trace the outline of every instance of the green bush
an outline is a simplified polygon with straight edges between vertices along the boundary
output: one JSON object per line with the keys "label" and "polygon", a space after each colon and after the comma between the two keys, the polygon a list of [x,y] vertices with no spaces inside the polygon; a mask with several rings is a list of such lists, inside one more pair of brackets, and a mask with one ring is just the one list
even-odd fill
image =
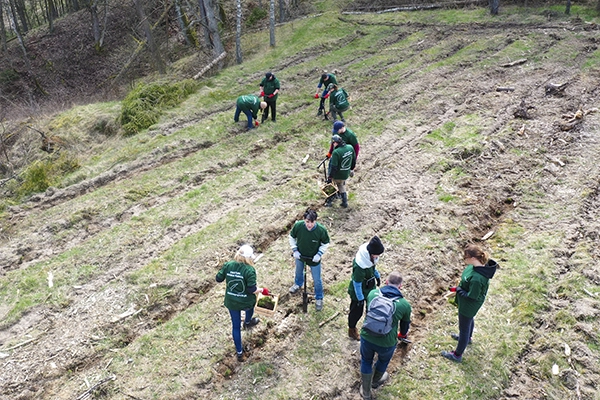
{"label": "green bush", "polygon": [[268,14],[266,10],[262,8],[258,7],[254,7],[251,12],[246,21],[247,26],[251,27],[255,25],[260,21],[266,18]]}
{"label": "green bush", "polygon": [[168,83],[155,82],[148,84],[138,84],[126,97],[123,101],[120,122],[125,132],[126,136],[134,135],[156,123],[164,110],[178,105],[197,89],[197,84],[192,80],[186,80],[172,84]]}
{"label": "green bush", "polygon": [[76,170],[80,167],[78,159],[63,151],[58,158],[51,158],[44,160],[38,160],[27,167],[22,176],[23,180],[17,190],[19,197],[24,197],[31,194],[45,191],[48,187],[56,185],[60,182],[63,176]]}

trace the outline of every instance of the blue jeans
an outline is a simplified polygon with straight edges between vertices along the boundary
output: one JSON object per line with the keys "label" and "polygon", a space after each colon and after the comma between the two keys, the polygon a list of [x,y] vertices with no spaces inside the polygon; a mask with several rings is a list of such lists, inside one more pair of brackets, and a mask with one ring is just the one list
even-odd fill
{"label": "blue jeans", "polygon": [[375,370],[381,373],[385,372],[397,346],[387,347],[382,347],[367,341],[361,337],[360,343],[361,365],[360,371],[364,374],[371,374],[373,371],[373,361],[376,353],[378,355],[378,359],[375,365]]}
{"label": "blue jeans", "polygon": [[468,317],[464,316],[459,313],[458,315],[459,323],[459,338],[457,346],[454,353],[458,356],[462,355],[466,348],[468,343],[472,336],[474,328],[474,317]]}
{"label": "blue jeans", "polygon": [[[230,316],[232,321],[232,335],[235,346],[238,354],[242,353],[243,351],[241,332],[241,310],[233,310],[229,309]],[[245,310],[245,324],[251,321],[254,312],[254,308]]]}
{"label": "blue jeans", "polygon": [[[312,276],[314,284],[315,295],[315,299],[319,300],[323,299],[324,295],[323,287],[321,277],[321,262],[317,266],[309,266]],[[302,288],[304,282],[304,268],[305,262],[301,260],[295,259],[295,284]]]}
{"label": "blue jeans", "polygon": [[[243,111],[246,116],[248,120],[248,129],[250,129],[254,128],[253,123],[252,125],[253,116],[251,111],[249,110],[243,110]],[[239,116],[242,111],[239,107],[236,106],[236,110],[234,116],[234,122],[238,122],[239,120]]]}

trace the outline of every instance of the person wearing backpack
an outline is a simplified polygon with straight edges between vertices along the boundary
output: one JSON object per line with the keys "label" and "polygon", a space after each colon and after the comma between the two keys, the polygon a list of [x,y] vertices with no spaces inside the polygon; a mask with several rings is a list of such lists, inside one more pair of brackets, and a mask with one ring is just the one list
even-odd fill
{"label": "person wearing backpack", "polygon": [[493,260],[478,246],[474,244],[468,244],[464,250],[464,260],[467,265],[462,274],[459,286],[455,287],[450,287],[449,290],[456,293],[456,298],[458,309],[459,333],[454,333],[450,336],[458,341],[457,345],[454,351],[442,351],[441,355],[450,360],[456,362],[462,362],[462,356],[467,345],[471,343],[474,326],[474,318],[477,313],[483,304],[485,300],[489,286],[489,280],[493,278],[499,265]]}
{"label": "person wearing backpack", "polygon": [[270,294],[268,288],[258,288],[256,282],[256,272],[253,266],[255,257],[252,247],[248,245],[242,245],[235,254],[234,260],[225,263],[216,275],[216,281],[221,282],[226,281],[226,288],[224,302],[225,307],[229,310],[232,323],[232,335],[237,354],[237,358],[240,362],[245,361],[245,355],[243,351],[241,331],[242,326],[241,311],[245,310],[245,316],[243,324],[243,328],[250,328],[256,325],[261,321],[257,318],[253,318],[254,309],[256,302],[256,294],[261,293],[266,296]]}
{"label": "person wearing backpack", "polygon": [[[379,387],[388,377],[386,370],[395,350],[399,338],[407,341],[407,335],[410,325],[411,307],[409,303],[403,296],[400,290],[403,279],[399,271],[393,271],[389,275],[384,286],[379,289],[372,290],[367,297],[367,312],[363,326],[360,333],[361,373],[361,381],[360,394],[364,400],[371,400],[371,389]],[[373,372],[373,363],[376,353],[378,358]]]}
{"label": "person wearing backpack", "polygon": [[344,88],[338,88],[337,84],[333,83],[328,85],[328,89],[330,101],[330,114],[334,122],[338,121],[337,120],[337,114],[339,114],[341,121],[345,122],[345,120],[342,113],[346,111],[350,108],[349,97],[348,93],[346,92]]}
{"label": "person wearing backpack", "polygon": [[375,235],[370,241],[362,244],[358,250],[352,264],[352,278],[348,288],[348,293],[351,299],[350,307],[348,317],[348,336],[353,339],[360,340],[360,335],[356,327],[358,322],[364,313],[365,304],[365,298],[375,287],[379,287],[381,283],[379,271],[375,268],[380,256],[384,251],[384,247],[379,237]]}

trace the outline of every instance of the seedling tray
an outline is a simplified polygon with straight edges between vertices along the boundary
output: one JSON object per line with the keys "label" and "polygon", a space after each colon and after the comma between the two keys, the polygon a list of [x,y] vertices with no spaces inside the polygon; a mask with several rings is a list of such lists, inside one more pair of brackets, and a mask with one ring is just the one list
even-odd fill
{"label": "seedling tray", "polygon": [[[255,308],[255,313],[267,317],[271,317],[275,314],[277,307],[279,295],[275,295],[265,296],[261,294],[258,294],[257,298],[257,302]],[[267,297],[271,299],[273,303],[273,309],[270,309],[265,307],[259,306],[259,303],[261,303],[261,299]]]}
{"label": "seedling tray", "polygon": [[338,192],[337,186],[330,183],[328,184],[326,184],[321,187],[321,190],[323,194],[326,198],[330,197],[334,195]]}

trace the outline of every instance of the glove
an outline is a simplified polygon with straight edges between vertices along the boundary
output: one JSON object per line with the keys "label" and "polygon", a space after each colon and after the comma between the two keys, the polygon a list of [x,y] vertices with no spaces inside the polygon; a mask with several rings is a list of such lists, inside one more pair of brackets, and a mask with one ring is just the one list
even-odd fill
{"label": "glove", "polygon": [[327,178],[326,182],[327,184],[331,184],[332,183],[332,179],[331,178]]}
{"label": "glove", "polygon": [[449,290],[451,292],[455,292],[457,291],[457,287],[449,287],[448,291]]}
{"label": "glove", "polygon": [[317,254],[312,258],[312,261],[316,263],[320,262],[321,258],[321,255]]}
{"label": "glove", "polygon": [[276,94],[271,94],[267,96],[269,98],[273,98],[275,95]]}
{"label": "glove", "polygon": [[262,289],[261,293],[265,296],[269,296],[270,294],[269,289],[268,291],[268,287],[267,289],[266,287]]}
{"label": "glove", "polygon": [[376,279],[376,285],[378,288],[381,284],[381,280],[378,276]]}
{"label": "glove", "polygon": [[259,125],[259,123],[256,119],[254,123],[255,127],[258,127]]}
{"label": "glove", "polygon": [[355,171],[351,170],[349,176],[352,177],[354,176],[354,172]]}
{"label": "glove", "polygon": [[461,287],[457,287],[456,290],[457,295],[459,295],[463,297],[468,297],[468,292],[462,288]]}
{"label": "glove", "polygon": [[328,93],[324,96],[322,97],[325,99],[327,99],[328,98],[330,94]]}
{"label": "glove", "polygon": [[317,99],[319,98],[319,94],[317,93],[315,93],[314,98]]}
{"label": "glove", "polygon": [[412,343],[407,337],[407,334],[402,335],[400,332],[398,335],[398,340],[403,343],[409,344]]}
{"label": "glove", "polygon": [[326,156],[327,159],[330,159],[331,157],[331,153],[327,153]]}
{"label": "glove", "polygon": [[261,91],[260,93],[260,97],[264,97],[265,93],[264,95],[264,91]]}
{"label": "glove", "polygon": [[357,303],[357,307],[361,309],[363,309],[364,305],[364,298],[363,300],[359,300]]}
{"label": "glove", "polygon": [[301,257],[301,253],[297,250],[296,249],[293,253],[293,256],[294,258],[299,260]]}

